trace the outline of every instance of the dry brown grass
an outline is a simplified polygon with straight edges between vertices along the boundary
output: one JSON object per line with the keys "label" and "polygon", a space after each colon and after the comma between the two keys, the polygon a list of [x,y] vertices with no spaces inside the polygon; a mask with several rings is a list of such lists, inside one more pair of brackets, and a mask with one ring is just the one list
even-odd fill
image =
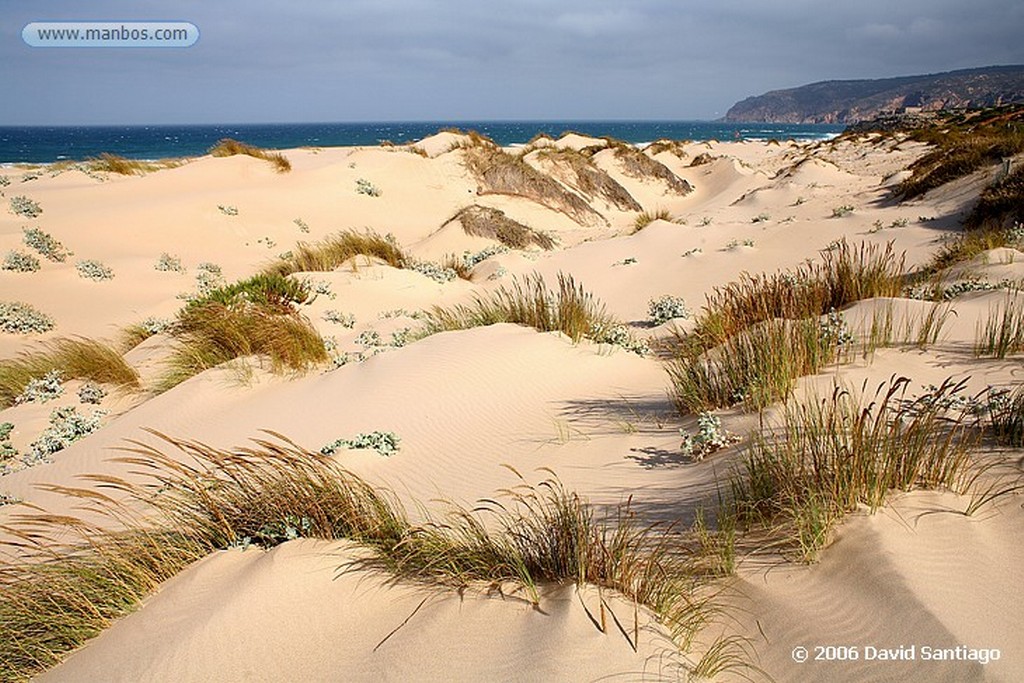
{"label": "dry brown grass", "polygon": [[620,143],[612,147],[615,157],[622,166],[624,173],[631,177],[644,180],[649,179],[656,179],[665,183],[669,191],[680,196],[684,196],[690,193],[693,188],[687,181],[680,178],[662,163],[652,158],[642,151],[631,145]]}
{"label": "dry brown grass", "polygon": [[665,152],[670,153],[680,159],[685,159],[688,155],[685,149],[687,141],[673,140],[658,140],[647,146],[644,151],[648,154],[652,156]]}
{"label": "dry brown grass", "polygon": [[343,231],[313,244],[299,242],[288,258],[278,260],[265,269],[265,273],[286,276],[295,272],[318,271],[332,271],[357,256],[366,256],[380,259],[392,267],[402,268],[409,264],[409,259],[396,242],[372,232],[360,233],[353,231]]}
{"label": "dry brown grass", "polygon": [[537,153],[538,158],[549,162],[566,175],[569,184],[590,198],[599,197],[622,211],[641,211],[642,207],[623,186],[606,172],[595,165],[591,158],[578,151],[568,148],[560,149],[552,147],[541,148]]}
{"label": "dry brown grass", "polygon": [[547,235],[538,232],[510,218],[502,210],[476,205],[472,205],[462,209],[450,219],[444,223],[442,227],[458,220],[466,234],[495,240],[513,249],[525,249],[534,245],[546,250],[552,249],[555,245],[553,240]]}
{"label": "dry brown grass", "polygon": [[839,310],[851,303],[868,298],[900,296],[904,282],[905,255],[896,253],[892,242],[881,248],[864,242],[856,247],[843,240],[832,249],[821,252],[821,259],[788,272],[754,275],[743,273],[738,281],[714,289],[707,297],[707,302],[689,339],[698,342],[700,350],[712,348],[754,324],[776,318],[796,320],[820,316],[832,309]]}
{"label": "dry brown grass", "polygon": [[559,273],[557,290],[549,290],[543,278],[539,274],[515,281],[511,287],[502,287],[485,297],[477,296],[472,305],[459,305],[448,309],[436,307],[427,314],[426,333],[431,334],[444,331],[458,330],[501,323],[512,323],[529,326],[540,331],[560,331],[576,342],[598,330],[612,328],[618,323],[606,310],[603,304],[569,276]]}
{"label": "dry brown grass", "polygon": [[291,170],[290,161],[282,154],[278,152],[272,152],[229,138],[221,139],[208,153],[215,157],[227,157],[241,154],[267,161],[272,164],[278,173],[284,173]]}
{"label": "dry brown grass", "polygon": [[[397,579],[464,588],[514,582],[540,607],[540,583],[591,585],[616,592],[656,615],[683,652],[689,651],[701,629],[719,612],[714,591],[705,590],[691,551],[669,527],[641,524],[627,502],[600,520],[588,504],[554,480],[516,487],[470,510],[453,504],[445,515],[414,526],[392,495],[380,492],[323,455],[308,451],[279,435],[256,441],[254,447],[223,450],[154,433],[163,444],[132,443],[120,459],[144,479],[133,483],[107,476],[85,477],[104,489],[48,487],[90,510],[100,521],[91,525],[74,518],[32,510],[4,529],[18,552],[1,556],[0,574],[0,678],[21,681],[53,665],[118,618],[136,609],[159,584],[211,551],[252,543],[269,548],[295,538],[350,539],[367,551],[338,569],[385,570]],[[693,669],[698,676],[723,668],[747,666],[735,640],[718,638]],[[602,596],[592,621],[605,633],[615,625],[635,650],[640,620],[616,614]],[[145,519],[134,510],[148,510]]]}
{"label": "dry brown grass", "polygon": [[92,172],[111,173],[123,175],[140,175],[157,170],[176,167],[182,164],[182,160],[176,159],[166,159],[155,162],[135,160],[108,153],[101,153],[98,158],[86,160],[85,164]]}
{"label": "dry brown grass", "polygon": [[45,343],[42,349],[11,359],[0,361],[0,408],[10,406],[31,380],[39,378],[53,370],[59,370],[65,379],[79,379],[131,388],[139,388],[139,376],[117,350],[101,342],[83,338],[64,338]]}
{"label": "dry brown grass", "polygon": [[241,301],[228,305],[215,301],[207,301],[188,306],[180,313],[172,331],[178,344],[157,389],[164,391],[201,372],[238,358],[253,356],[268,358],[274,371],[288,370],[301,372],[327,360],[328,356],[323,340],[308,320],[289,308],[257,304]]}
{"label": "dry brown grass", "polygon": [[521,158],[507,153],[496,147],[485,145],[463,146],[464,163],[477,179],[481,187],[480,192],[514,196],[528,199],[567,216],[579,225],[606,224],[605,219],[579,196],[568,190],[551,177],[538,171]]}

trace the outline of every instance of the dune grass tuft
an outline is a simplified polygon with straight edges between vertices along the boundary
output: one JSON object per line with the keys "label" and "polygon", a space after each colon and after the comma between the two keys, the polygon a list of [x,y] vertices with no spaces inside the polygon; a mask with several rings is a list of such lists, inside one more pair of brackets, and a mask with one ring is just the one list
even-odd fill
{"label": "dune grass tuft", "polygon": [[281,152],[272,152],[229,138],[225,138],[217,142],[208,152],[215,157],[227,157],[241,154],[267,161],[272,164],[278,173],[284,173],[291,170],[291,163]]}
{"label": "dune grass tuft", "polygon": [[599,197],[622,211],[640,211],[642,207],[622,185],[602,169],[595,165],[591,157],[579,151],[569,148],[546,147],[537,151],[537,157],[552,164],[557,169],[565,173],[565,179],[581,193],[590,198]]}
{"label": "dune grass tuft", "polygon": [[593,330],[614,328],[616,322],[599,301],[589,293],[570,276],[559,273],[557,290],[549,290],[542,276],[535,274],[514,282],[511,287],[502,287],[487,296],[477,296],[471,305],[459,305],[448,309],[436,307],[426,315],[426,333],[431,334],[444,331],[457,330],[500,323],[512,323],[529,326],[543,332],[560,331],[576,342],[592,334]]}
{"label": "dune grass tuft", "polygon": [[487,145],[474,145],[462,148],[464,163],[480,184],[482,193],[507,195],[526,198],[565,215],[578,224],[589,225],[606,222],[603,217],[580,197],[567,189],[552,178],[532,167],[523,158],[504,152],[501,148]]}
{"label": "dune grass tuft", "polygon": [[0,360],[0,408],[10,406],[31,380],[40,378],[52,371],[59,370],[65,379],[80,379],[132,388],[140,386],[138,374],[115,349],[99,341],[81,338],[64,338],[45,343],[41,349],[12,359]]}
{"label": "dune grass tuft", "polygon": [[1002,228],[1015,224],[1024,224],[1024,165],[1020,165],[1009,174],[984,189],[964,221],[965,226],[968,230],[981,228],[996,229]]}
{"label": "dune grass tuft", "polygon": [[837,357],[839,339],[816,319],[799,320],[774,319],[755,324],[738,333],[719,346],[703,353],[681,355],[668,361],[665,367],[671,382],[670,392],[680,412],[684,414],[696,413],[742,403],[753,409],[759,410],[788,396],[796,379],[802,376],[816,373]]}
{"label": "dune grass tuft", "polygon": [[[690,333],[679,333],[665,345],[672,357],[665,366],[671,381],[670,393],[681,413],[688,414],[741,403],[758,410],[788,396],[797,377],[815,373],[835,359],[853,340],[838,309],[852,302],[872,297],[899,296],[903,285],[904,257],[897,257],[890,242],[884,249],[863,243],[856,249],[843,240],[833,249],[822,252],[822,260],[787,272],[757,275],[743,273],[740,279],[708,294],[706,304]],[[943,320],[931,319],[921,324],[922,334],[939,333]]]}
{"label": "dune grass tuft", "polygon": [[90,159],[85,162],[86,167],[92,172],[109,173],[124,175],[142,175],[148,172],[179,166],[183,161],[176,159],[167,159],[154,162],[126,158],[122,156],[108,153],[101,153],[98,157]]}
{"label": "dune grass tuft", "polygon": [[158,391],[165,391],[194,375],[234,359],[253,355],[269,358],[273,371],[303,371],[329,359],[323,340],[309,321],[293,310],[280,307],[241,302],[227,305],[214,300],[189,305],[181,312],[172,328],[172,333],[178,343],[168,363],[167,370],[157,386]]}
{"label": "dune grass tuft", "polygon": [[633,230],[634,234],[642,230],[656,220],[660,220],[672,222],[674,219],[671,213],[666,209],[659,209],[652,212],[645,211],[638,215],[634,222]]}
{"label": "dune grass tuft", "polygon": [[471,205],[462,209],[442,225],[442,227],[457,220],[466,234],[495,240],[511,249],[526,249],[534,245],[542,249],[549,250],[554,248],[555,244],[552,238],[510,218],[501,210],[479,205]]}
{"label": "dune grass tuft", "polygon": [[756,323],[775,318],[800,319],[822,315],[833,309],[838,310],[853,302],[874,297],[900,296],[903,286],[905,256],[896,254],[891,241],[883,248],[865,243],[856,248],[843,240],[832,249],[821,252],[821,260],[787,272],[757,275],[743,273],[739,280],[719,288],[707,295],[707,303],[698,318],[695,330],[686,341],[704,350],[725,342],[733,335]]}
{"label": "dune grass tuft", "polygon": [[[297,538],[351,539],[370,551],[340,568],[384,569],[398,578],[462,587],[511,582],[523,587],[533,601],[539,601],[539,583],[589,584],[617,592],[655,613],[685,653],[718,608],[694,573],[690,555],[668,527],[640,524],[627,503],[600,520],[591,507],[554,479],[504,492],[504,498],[483,501],[472,511],[454,504],[442,518],[414,525],[391,495],[379,492],[325,456],[304,450],[278,434],[256,442],[254,447],[227,451],[156,434],[164,442],[160,447],[133,441],[120,459],[145,479],[131,483],[107,476],[89,478],[109,492],[51,486],[50,491],[66,494],[105,520],[91,526],[73,518],[32,510],[5,529],[22,556],[4,554],[0,569],[0,672],[4,680],[24,680],[54,664],[116,619],[134,610],[160,583],[212,550],[254,544],[269,547]],[[701,671],[738,664],[734,640],[719,639],[696,666]],[[610,613],[621,634],[637,647],[638,626],[616,616]],[[604,631],[608,606],[603,597],[592,619]],[[148,509],[145,520],[132,510]]]}
{"label": "dune grass tuft", "polygon": [[693,188],[686,180],[680,178],[665,165],[649,156],[643,151],[629,144],[619,142],[611,145],[616,159],[622,166],[627,176],[643,180],[654,178],[663,182],[667,185],[669,191],[680,196],[684,196],[692,192]]}
{"label": "dune grass tuft", "polygon": [[873,395],[863,396],[837,386],[829,398],[788,404],[777,424],[768,425],[751,437],[744,462],[731,478],[732,500],[740,524],[768,529],[805,561],[813,561],[831,539],[831,533],[844,516],[864,504],[873,512],[883,505],[891,491],[919,488],[944,488],[963,493],[968,489],[976,469],[968,454],[977,436],[963,421],[946,419],[946,400],[963,387],[950,381],[915,400],[905,396],[910,380],[902,376],[880,384]]}
{"label": "dune grass tuft", "polygon": [[1008,292],[1002,301],[989,309],[988,316],[978,321],[974,350],[975,356],[993,356],[1001,359],[1009,355],[1024,351],[1024,297],[1015,292]]}
{"label": "dune grass tuft", "polygon": [[275,262],[263,271],[267,274],[276,274],[284,276],[297,272],[316,271],[333,271],[354,257],[361,255],[380,259],[392,267],[403,268],[410,264],[410,259],[396,242],[372,232],[363,234],[353,231],[343,231],[313,244],[301,242],[292,250],[288,257]]}

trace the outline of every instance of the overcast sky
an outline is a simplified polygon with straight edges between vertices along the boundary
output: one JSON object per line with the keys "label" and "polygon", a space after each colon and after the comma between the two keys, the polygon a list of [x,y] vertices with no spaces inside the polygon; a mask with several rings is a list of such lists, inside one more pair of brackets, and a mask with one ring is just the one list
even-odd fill
{"label": "overcast sky", "polygon": [[[865,0],[841,2],[801,0],[503,0],[162,0],[0,0],[0,124],[121,124],[506,119],[710,119],[720,117],[736,101],[753,94],[823,80],[920,74],[989,65],[1024,63],[1024,4],[1019,0]],[[20,31],[28,21],[174,19],[192,22],[202,30],[199,44],[185,49],[44,49],[25,46]]]}

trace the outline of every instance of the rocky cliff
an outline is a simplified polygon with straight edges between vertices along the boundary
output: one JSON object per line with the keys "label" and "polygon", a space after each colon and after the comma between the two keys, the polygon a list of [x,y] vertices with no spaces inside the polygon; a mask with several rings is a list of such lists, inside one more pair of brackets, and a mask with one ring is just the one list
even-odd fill
{"label": "rocky cliff", "polygon": [[790,89],[773,91],[745,99],[729,109],[724,120],[734,122],[822,123],[847,124],[873,118],[887,112],[909,109],[931,110],[986,107],[1024,101],[1024,65],[988,67],[927,75],[881,79],[825,81]]}

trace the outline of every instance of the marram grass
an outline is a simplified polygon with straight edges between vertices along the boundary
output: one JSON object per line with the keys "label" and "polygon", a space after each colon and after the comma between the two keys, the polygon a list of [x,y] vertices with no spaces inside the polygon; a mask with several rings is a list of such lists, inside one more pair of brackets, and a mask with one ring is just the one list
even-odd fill
{"label": "marram grass", "polygon": [[361,255],[380,259],[392,267],[405,268],[411,261],[398,244],[391,240],[370,231],[364,234],[353,231],[343,231],[314,244],[300,243],[292,250],[289,256],[274,263],[265,269],[265,274],[286,276],[295,272],[316,271],[331,271],[343,265],[351,259]]}
{"label": "marram grass", "polygon": [[751,436],[742,464],[731,477],[732,503],[740,525],[764,528],[805,561],[815,561],[821,549],[830,543],[834,529],[845,515],[864,505],[873,512],[885,504],[891,491],[921,488],[943,488],[966,494],[976,477],[977,469],[969,454],[978,434],[962,419],[948,419],[948,402],[963,386],[948,380],[932,391],[914,399],[906,395],[910,379],[901,376],[880,384],[872,395],[837,387],[830,397],[787,404],[777,421]]}
{"label": "marram grass", "polygon": [[542,276],[536,274],[515,280],[511,286],[503,286],[486,296],[477,295],[472,304],[446,308],[436,307],[426,315],[426,333],[431,334],[442,331],[457,330],[500,323],[512,323],[532,327],[540,331],[560,331],[576,342],[598,329],[607,329],[615,325],[615,321],[602,304],[570,276],[559,273],[557,289],[549,290]]}
{"label": "marram grass", "polygon": [[59,370],[65,379],[80,379],[132,388],[140,386],[138,374],[115,349],[99,341],[83,338],[64,338],[44,343],[41,349],[10,359],[0,360],[0,408],[10,406],[31,380],[41,377],[54,370]]}
{"label": "marram grass", "polygon": [[278,173],[284,173],[291,170],[291,163],[281,152],[271,152],[230,138],[226,138],[221,140],[208,151],[213,157],[224,157],[242,154],[266,161],[272,164]]}
{"label": "marram grass", "polygon": [[[133,442],[120,459],[143,477],[134,483],[107,476],[87,477],[107,491],[49,487],[75,499],[102,521],[94,525],[32,509],[2,529],[11,541],[0,565],[0,675],[3,680],[25,680],[51,666],[120,617],[134,610],[158,585],[212,550],[250,544],[270,547],[295,538],[350,539],[367,548],[370,554],[338,569],[343,572],[356,567],[386,571],[398,578],[463,587],[509,582],[521,585],[536,602],[540,582],[585,584],[615,591],[657,615],[685,653],[700,629],[718,612],[712,594],[702,591],[690,557],[669,528],[640,524],[627,503],[602,520],[588,504],[553,480],[516,488],[471,510],[454,506],[441,518],[413,525],[393,496],[379,492],[325,456],[302,449],[278,434],[254,442],[253,448],[222,450],[157,434],[161,445]],[[693,669],[698,673],[745,666],[738,641],[726,638],[714,642]],[[635,648],[638,631],[622,628],[623,619],[611,613],[621,632]],[[145,520],[133,510],[149,510]],[[605,601],[599,609],[604,629]]]}

